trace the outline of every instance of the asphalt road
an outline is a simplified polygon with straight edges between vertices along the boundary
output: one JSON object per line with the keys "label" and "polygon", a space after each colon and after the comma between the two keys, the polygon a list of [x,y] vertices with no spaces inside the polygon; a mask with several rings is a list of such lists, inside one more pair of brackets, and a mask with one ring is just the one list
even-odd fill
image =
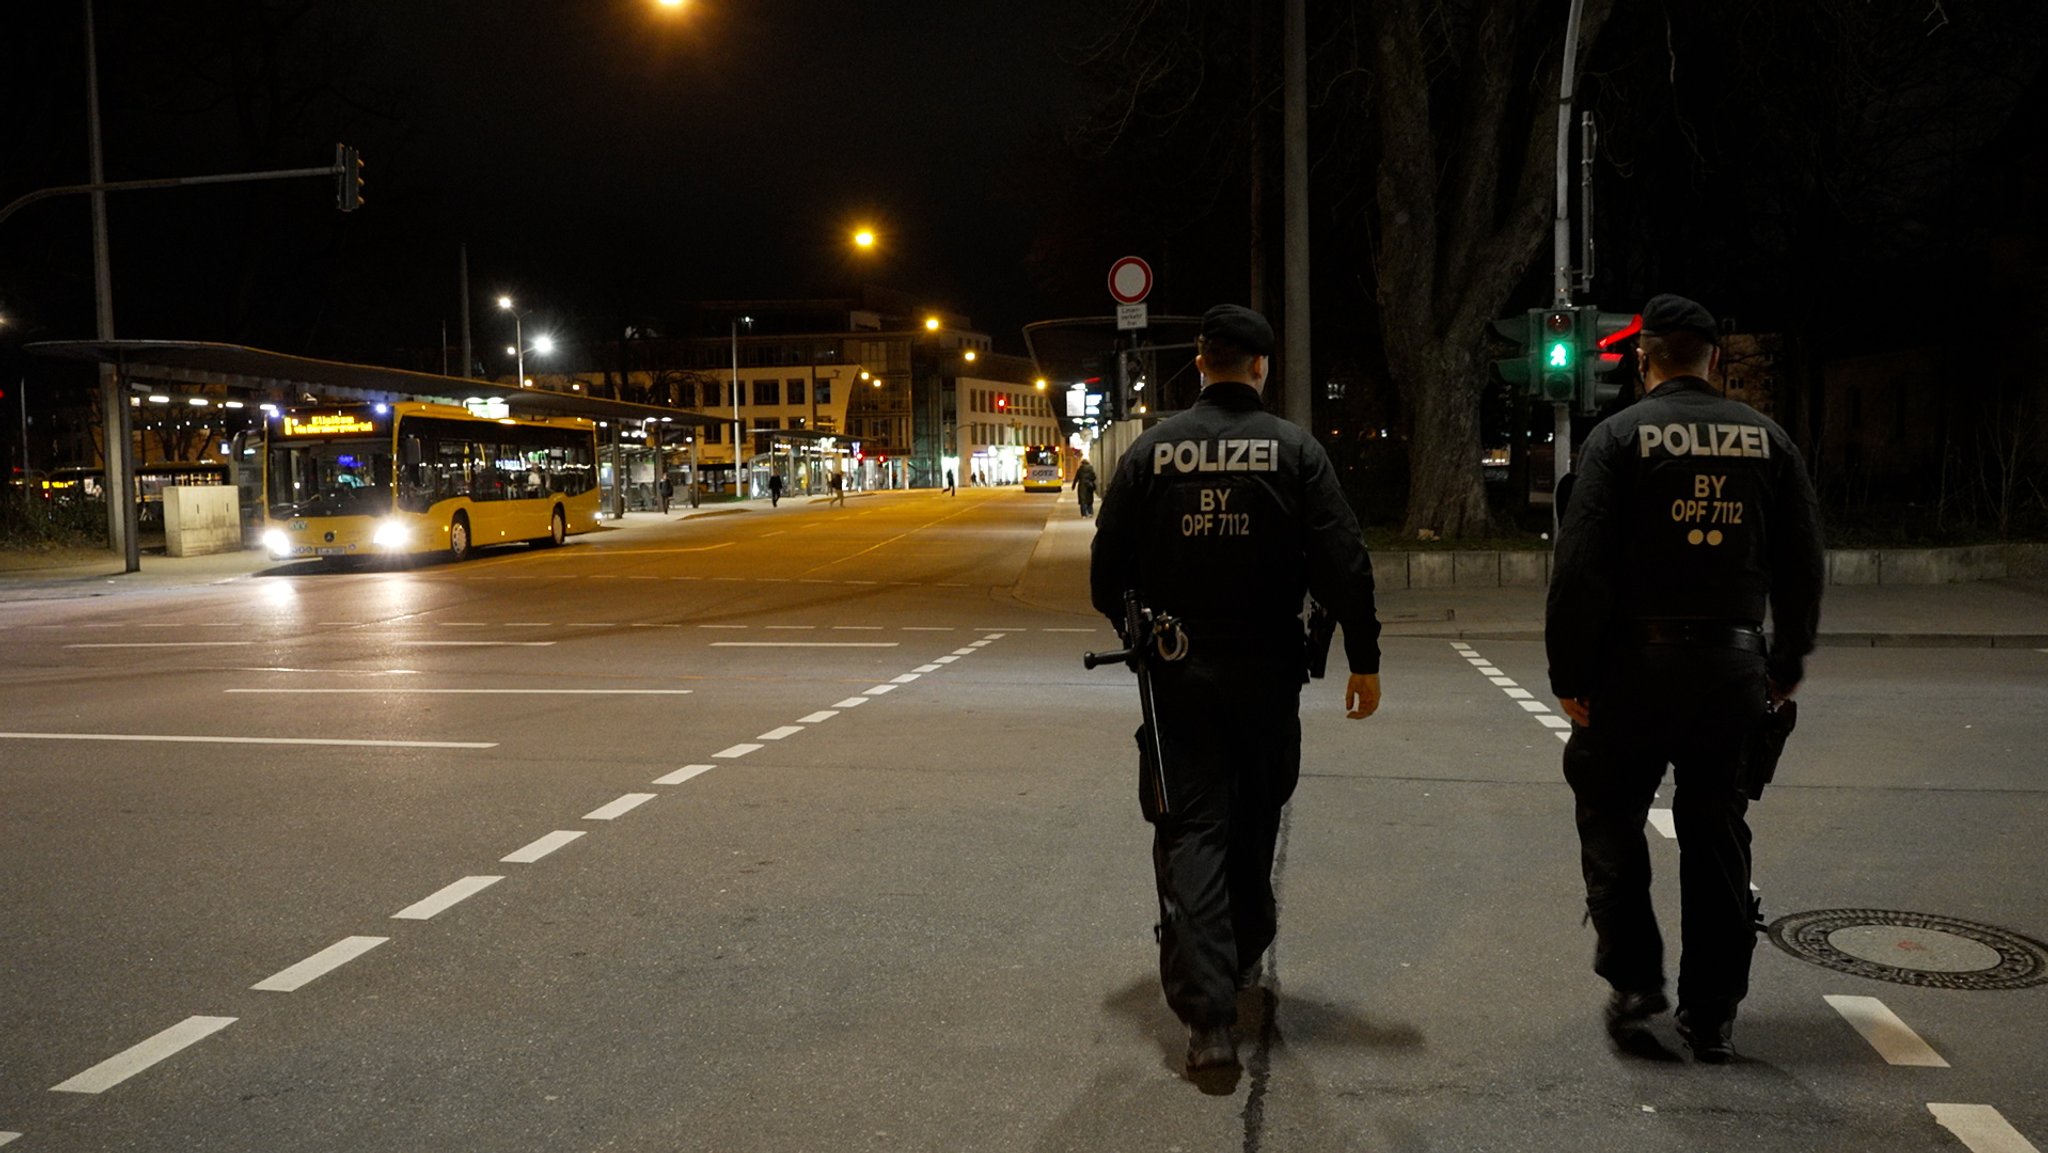
{"label": "asphalt road", "polygon": [[[1122,670],[1083,671],[1077,654],[1114,638],[1084,607],[1085,524],[1049,497],[966,489],[748,509],[393,572],[282,566],[220,585],[0,605],[0,1143],[25,1150],[1469,1150],[2022,1151],[2048,1142],[2048,984],[1998,992],[1915,987],[1822,968],[1761,943],[1734,1067],[1695,1066],[1661,1022],[1668,1059],[1614,1053],[1601,1030],[1570,817],[1537,643],[1390,637],[1379,716],[1345,721],[1334,681],[1307,690],[1305,776],[1282,843],[1283,936],[1244,1005],[1244,1075],[1197,1087],[1178,1072],[1183,1038],[1156,991],[1147,831],[1135,812],[1135,692]],[[2048,827],[2048,655],[2030,650],[1828,650],[1815,657],[1785,778],[1753,813],[1766,915],[1830,909],[1907,909],[2048,937],[2041,830]],[[1910,930],[1864,932],[1862,949],[1918,971],[1979,964],[1959,938]],[[1668,939],[1676,942],[1675,843],[1650,833]]]}

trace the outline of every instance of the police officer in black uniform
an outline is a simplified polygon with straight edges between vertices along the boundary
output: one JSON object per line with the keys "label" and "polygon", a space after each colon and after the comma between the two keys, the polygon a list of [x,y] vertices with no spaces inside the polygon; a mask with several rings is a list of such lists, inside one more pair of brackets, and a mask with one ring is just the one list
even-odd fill
{"label": "police officer in black uniform", "polygon": [[[1661,294],[1644,305],[1638,354],[1646,397],[1601,423],[1586,441],[1560,531],[1548,601],[1546,640],[1551,687],[1573,724],[1563,770],[1574,792],[1589,915],[1598,935],[1593,969],[1613,986],[1606,1016],[1608,1031],[1624,1047],[1641,1036],[1648,1019],[1667,1008],[1662,942],[1652,906],[1645,820],[1668,763],[1675,770],[1672,814],[1679,843],[1683,949],[1678,989],[1678,1029],[1698,1059],[1715,1064],[1733,1059],[1732,1024],[1748,986],[1757,910],[1750,887],[1750,833],[1737,770],[1771,700],[1784,700],[1798,686],[1815,638],[1824,573],[1816,497],[1798,450],[1779,426],[1744,404],[1720,396],[1705,379],[1718,364],[1717,325],[1703,306],[1681,297]],[[1776,628],[1767,648],[1762,628],[1767,602]]]}
{"label": "police officer in black uniform", "polygon": [[[1091,602],[1121,628],[1124,592],[1135,589],[1150,609],[1178,618],[1187,649],[1181,659],[1154,661],[1155,707],[1169,806],[1162,815],[1149,788],[1140,786],[1142,812],[1153,825],[1162,984],[1169,1004],[1189,1029],[1188,1071],[1235,1066],[1236,991],[1252,983],[1278,926],[1271,878],[1281,811],[1296,787],[1300,760],[1299,696],[1304,677],[1303,593],[1312,593],[1342,627],[1350,674],[1344,694],[1348,717],[1369,717],[1379,704],[1377,633],[1370,562],[1358,526],[1323,450],[1307,432],[1260,409],[1274,335],[1265,318],[1241,306],[1219,305],[1204,315],[1197,367],[1206,383],[1195,406],[1143,433],[1120,460],[1101,507],[1091,560]],[[1139,748],[1148,749],[1151,734],[1140,728]]]}

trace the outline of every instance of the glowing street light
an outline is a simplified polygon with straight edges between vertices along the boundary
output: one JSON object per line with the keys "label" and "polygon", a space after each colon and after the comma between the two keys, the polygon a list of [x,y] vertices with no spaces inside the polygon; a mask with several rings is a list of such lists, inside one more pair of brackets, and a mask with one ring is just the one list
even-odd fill
{"label": "glowing street light", "polygon": [[1043,377],[1035,379],[1034,384],[1035,388],[1040,391],[1046,390],[1048,386],[1048,381]]}
{"label": "glowing street light", "polygon": [[924,326],[928,331],[938,331],[941,326],[941,320],[936,316],[930,316],[925,319]]}
{"label": "glowing street light", "polygon": [[964,352],[963,356],[964,360],[971,363],[977,359],[977,354],[974,350],[970,349]]}
{"label": "glowing street light", "polygon": [[855,245],[862,249],[870,249],[876,244],[876,235],[870,228],[860,228],[853,235],[852,240]]}

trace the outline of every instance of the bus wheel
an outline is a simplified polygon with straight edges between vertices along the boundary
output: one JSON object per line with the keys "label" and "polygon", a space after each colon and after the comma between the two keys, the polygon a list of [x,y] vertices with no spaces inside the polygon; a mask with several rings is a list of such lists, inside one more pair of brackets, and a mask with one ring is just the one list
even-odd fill
{"label": "bus wheel", "polygon": [[457,514],[450,523],[448,553],[451,561],[460,562],[468,559],[472,551],[469,523],[465,515]]}
{"label": "bus wheel", "polygon": [[565,515],[561,507],[555,507],[551,517],[550,533],[547,537],[538,538],[531,542],[535,547],[556,547],[562,545],[566,538],[566,524]]}

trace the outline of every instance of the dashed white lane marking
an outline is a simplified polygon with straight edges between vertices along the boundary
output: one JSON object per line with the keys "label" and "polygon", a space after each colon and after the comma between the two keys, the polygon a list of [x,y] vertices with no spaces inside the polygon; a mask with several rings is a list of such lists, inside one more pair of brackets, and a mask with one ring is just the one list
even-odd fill
{"label": "dashed white lane marking", "polygon": [[697,627],[704,629],[716,629],[739,630],[749,627],[742,624],[701,624]]}
{"label": "dashed white lane marking", "polygon": [[1507,696],[1512,699],[1521,700],[1527,700],[1534,699],[1532,694],[1527,690],[1517,687],[1506,687],[1504,690]]}
{"label": "dashed white lane marking", "polygon": [[1518,684],[1512,678],[1501,675],[1489,677],[1490,682],[1498,687],[1509,688],[1514,687]]}
{"label": "dashed white lane marking", "polygon": [[1973,1104],[1930,1103],[1927,1107],[1941,1126],[1946,1128],[1974,1153],[2040,1153],[2036,1146],[2022,1136],[1993,1106]]}
{"label": "dashed white lane marking", "polygon": [[944,656],[934,658],[934,665],[943,665],[956,662],[959,658],[958,656],[949,654]]}
{"label": "dashed white lane marking", "polygon": [[1567,718],[1549,713],[1536,716],[1538,721],[1546,727],[1555,730],[1560,730],[1562,735],[1568,738],[1571,721]]}
{"label": "dashed white lane marking", "polygon": [[1501,670],[1490,665],[1480,665],[1475,668],[1480,674],[1489,677],[1499,676],[1504,675]]}
{"label": "dashed white lane marking", "polygon": [[[5,1145],[20,1138],[22,1134],[15,1132],[0,1132],[0,1145]],[[1,629],[9,626],[0,626]]]}
{"label": "dashed white lane marking", "polygon": [[769,630],[798,631],[808,631],[817,628],[813,625],[768,625],[764,627]]}
{"label": "dashed white lane marking", "polygon": [[1099,631],[1093,628],[1067,627],[1053,627],[1037,630],[1042,632],[1063,633],[1093,633]]}
{"label": "dashed white lane marking", "polygon": [[884,684],[871,687],[863,691],[865,695],[872,696],[879,696],[893,691],[900,686],[894,684]]}
{"label": "dashed white lane marking", "polygon": [[1472,646],[1464,642],[1450,642],[1451,647],[1456,650],[1465,651],[1469,651]]}
{"label": "dashed white lane marking", "polygon": [[646,793],[628,793],[584,815],[585,820],[613,820],[649,801],[655,799],[658,794]]}
{"label": "dashed white lane marking", "polygon": [[950,655],[957,657],[971,655],[977,650],[971,647],[965,647],[954,650]]}
{"label": "dashed white lane marking", "polygon": [[731,759],[743,757],[763,747],[760,743],[739,743],[713,754],[714,758],[725,759]]}
{"label": "dashed white lane marking", "polygon": [[912,670],[916,674],[925,674],[939,671],[942,667],[940,664],[934,663],[918,666]]}
{"label": "dashed white lane marking", "polygon": [[187,647],[239,647],[251,645],[252,641],[172,641],[170,642],[116,642],[94,643],[70,643],[62,646],[66,649],[125,649]]}
{"label": "dashed white lane marking", "polygon": [[659,785],[679,785],[716,767],[709,764],[690,764],[655,779],[652,783]]}
{"label": "dashed white lane marking", "polygon": [[902,631],[918,631],[925,632],[956,631],[953,626],[901,626]]}
{"label": "dashed white lane marking", "polygon": [[470,876],[453,883],[392,915],[392,919],[426,920],[502,880],[503,876]]}
{"label": "dashed white lane marking", "polygon": [[780,642],[739,642],[722,641],[711,643],[710,647],[785,648],[888,648],[899,647],[900,642],[822,642],[802,641]]}
{"label": "dashed white lane marking", "polygon": [[251,986],[256,991],[292,992],[319,978],[388,941],[388,937],[350,936]]}
{"label": "dashed white lane marking", "polygon": [[552,647],[557,643],[552,641],[449,640],[399,640],[399,644],[418,647]]}
{"label": "dashed white lane marking", "polygon": [[99,1094],[236,1022],[234,1017],[193,1016],[52,1087],[53,1091]]}
{"label": "dashed white lane marking", "polygon": [[891,679],[891,684],[908,684],[920,679],[921,674],[914,672],[900,675]]}
{"label": "dashed white lane marking", "polygon": [[835,631],[883,631],[883,626],[849,626],[842,625],[833,627]]}
{"label": "dashed white lane marking", "polygon": [[1555,734],[1562,742],[1569,742],[1571,735],[1569,731],[1559,731]]}
{"label": "dashed white lane marking", "polygon": [[779,726],[755,737],[756,741],[777,741],[804,732],[804,726],[799,724]]}
{"label": "dashed white lane marking", "polygon": [[1526,711],[1532,713],[1546,713],[1550,711],[1548,705],[1541,701],[1529,699],[1527,700],[1517,700],[1517,704]]}
{"label": "dashed white lane marking", "polygon": [[816,711],[798,719],[798,724],[804,725],[821,723],[839,715],[837,711],[828,709]]}
{"label": "dashed white lane marking", "polygon": [[1648,812],[1648,823],[1667,839],[1676,839],[1676,833],[1673,812],[1669,808],[1653,807]]}
{"label": "dashed white lane marking", "polygon": [[284,745],[409,748],[468,749],[485,749],[497,747],[497,742],[453,742],[368,739],[284,738],[130,734],[107,734],[0,732],[0,739],[97,741],[122,741],[168,743]]}
{"label": "dashed white lane marking", "polygon": [[499,859],[503,863],[535,863],[586,834],[581,830],[558,830],[547,834],[510,854]]}
{"label": "dashed white lane marking", "polygon": [[498,688],[423,688],[408,686],[402,688],[394,686],[385,688],[229,688],[221,691],[228,694],[379,694],[402,692],[408,695],[436,694],[452,695],[691,695],[695,690],[679,689]]}
{"label": "dashed white lane marking", "polygon": [[833,708],[841,710],[850,709],[867,703],[867,698],[863,697],[852,697],[836,702]]}
{"label": "dashed white lane marking", "polygon": [[1864,1037],[1887,1063],[1897,1066],[1947,1068],[1950,1064],[1876,997],[1852,995],[1825,995],[1824,1000]]}

